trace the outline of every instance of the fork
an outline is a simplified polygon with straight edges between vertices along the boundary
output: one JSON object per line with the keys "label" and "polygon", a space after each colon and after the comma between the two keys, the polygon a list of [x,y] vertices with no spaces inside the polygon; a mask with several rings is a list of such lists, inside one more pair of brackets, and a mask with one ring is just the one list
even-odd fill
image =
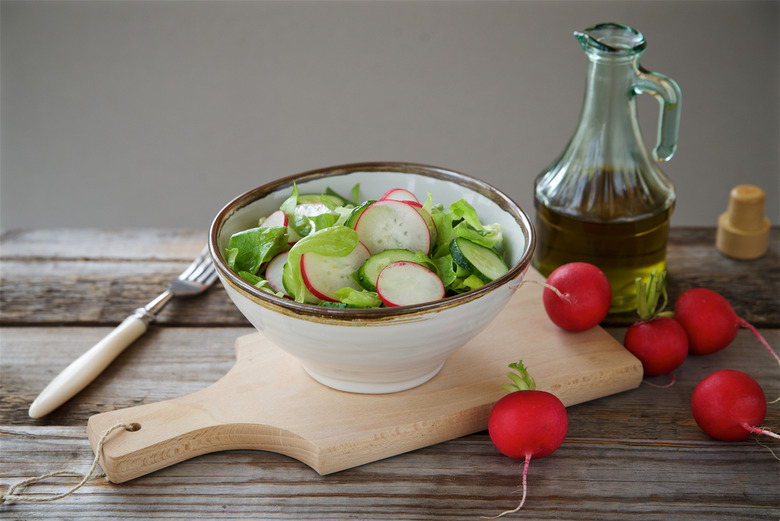
{"label": "fork", "polygon": [[215,282],[217,275],[208,253],[208,248],[204,248],[197,258],[170,284],[166,291],[143,307],[137,309],[103,339],[75,360],[48,384],[30,406],[29,417],[39,418],[49,413],[74,396],[91,382],[126,348],[146,332],[150,324],[155,320],[157,315],[172,298],[179,297],[193,296],[203,292]]}

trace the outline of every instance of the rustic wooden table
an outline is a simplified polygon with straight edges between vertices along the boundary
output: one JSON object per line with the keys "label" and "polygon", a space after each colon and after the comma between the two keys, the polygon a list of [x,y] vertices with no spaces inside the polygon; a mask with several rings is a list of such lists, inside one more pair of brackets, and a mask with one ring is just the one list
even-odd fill
{"label": "rustic wooden table", "polygon": [[[0,239],[1,279],[0,492],[23,479],[63,469],[87,472],[94,456],[86,436],[86,420],[93,414],[172,398],[198,391],[222,377],[234,365],[234,339],[254,331],[217,285],[197,299],[174,301],[165,309],[152,329],[70,402],[39,421],[26,414],[33,398],[62,368],[105,335],[130,312],[158,294],[204,245],[205,231],[119,230],[4,230]],[[531,463],[528,498],[523,510],[509,519],[610,520],[779,520],[780,506],[780,443],[769,437],[753,437],[738,443],[716,442],[697,428],[689,409],[690,395],[697,382],[715,369],[734,368],[749,373],[763,386],[769,400],[780,395],[780,368],[747,330],[741,330],[732,346],[708,357],[691,356],[677,372],[677,384],[665,390],[644,384],[632,391],[569,407],[570,425],[566,441],[554,455]],[[290,457],[259,451],[229,451],[200,456],[120,485],[94,478],[68,497],[49,503],[7,503],[0,506],[2,519],[448,519],[475,519],[515,507],[521,495],[521,464],[497,453],[485,431],[324,477]],[[722,257],[713,247],[714,228],[680,228],[672,230],[668,255],[671,299],[689,287],[704,286],[722,292],[742,317],[756,325],[776,350],[780,347],[780,230],[773,228],[770,252],[757,261],[741,262]],[[65,491],[79,480],[75,478],[52,478],[18,492],[42,498]],[[627,318],[616,318],[604,325],[613,336],[622,341]],[[780,429],[780,402],[770,405],[765,425]]]}

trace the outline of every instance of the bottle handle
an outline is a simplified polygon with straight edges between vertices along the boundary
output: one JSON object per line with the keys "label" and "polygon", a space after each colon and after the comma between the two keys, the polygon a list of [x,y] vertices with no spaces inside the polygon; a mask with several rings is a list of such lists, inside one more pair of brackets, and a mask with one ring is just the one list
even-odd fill
{"label": "bottle handle", "polygon": [[659,120],[657,143],[652,155],[656,161],[661,162],[670,160],[676,151],[680,117],[681,99],[681,90],[675,81],[664,75],[646,70],[639,66],[636,73],[636,80],[634,84],[634,88],[637,94],[645,93],[653,95],[659,102],[661,110]]}

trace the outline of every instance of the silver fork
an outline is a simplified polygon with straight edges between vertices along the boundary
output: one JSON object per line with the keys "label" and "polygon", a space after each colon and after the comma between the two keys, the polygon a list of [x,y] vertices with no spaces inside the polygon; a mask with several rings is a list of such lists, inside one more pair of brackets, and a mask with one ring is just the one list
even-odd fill
{"label": "silver fork", "polygon": [[215,282],[217,275],[208,253],[209,249],[205,248],[200,254],[169,286],[167,290],[143,307],[137,309],[109,334],[69,365],[49,383],[31,405],[29,411],[29,417],[39,418],[49,413],[67,401],[89,384],[126,348],[147,331],[150,324],[155,320],[157,315],[172,298],[197,295],[203,292]]}

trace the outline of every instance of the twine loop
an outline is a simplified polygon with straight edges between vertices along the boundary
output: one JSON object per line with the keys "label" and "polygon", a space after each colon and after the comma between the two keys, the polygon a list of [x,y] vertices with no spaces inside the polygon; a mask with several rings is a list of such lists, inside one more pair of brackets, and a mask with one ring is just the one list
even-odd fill
{"label": "twine loop", "polygon": [[[105,473],[96,473],[97,468],[104,444],[109,435],[118,429],[123,428],[130,432],[136,431],[140,429],[139,424],[118,423],[105,431],[99,439],[95,449],[95,457],[87,473],[83,474],[78,472],[67,470],[55,471],[39,476],[27,479],[11,486],[4,494],[0,495],[0,504],[17,502],[42,503],[61,499],[73,493],[94,477],[106,477]],[[60,476],[69,476],[82,477],[81,481],[65,492],[46,497],[16,494],[16,491],[32,484],[40,482],[52,477],[58,477]]]}

